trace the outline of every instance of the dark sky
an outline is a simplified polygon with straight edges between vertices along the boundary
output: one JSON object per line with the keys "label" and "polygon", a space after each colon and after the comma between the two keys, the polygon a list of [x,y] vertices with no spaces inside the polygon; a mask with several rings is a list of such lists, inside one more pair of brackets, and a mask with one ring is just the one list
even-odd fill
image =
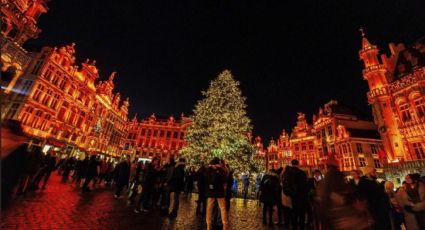
{"label": "dark sky", "polygon": [[124,97],[130,96],[130,117],[137,111],[140,119],[153,113],[164,115],[190,113],[197,100],[201,98],[200,91],[206,89],[210,81],[226,68],[230,69],[240,82],[243,93],[247,98],[248,112],[254,126],[254,133],[267,139],[278,136],[283,128],[289,131],[295,125],[296,112],[304,111],[310,119],[320,106],[333,98],[369,113],[366,96],[367,86],[361,75],[361,64],[358,57],[361,39],[358,28],[364,25],[369,41],[378,45],[381,51],[388,53],[388,42],[411,44],[425,34],[425,1],[385,0],[352,1],[348,0],[328,1],[324,0],[280,1],[218,0],[166,1],[162,0],[137,1],[95,0],[53,0],[48,3],[50,10],[39,19],[39,27],[43,30],[38,39],[29,41],[26,46],[33,49],[44,45],[59,46],[73,42],[77,43],[77,59],[96,59],[103,79],[107,78],[110,72],[117,71],[116,88]]}

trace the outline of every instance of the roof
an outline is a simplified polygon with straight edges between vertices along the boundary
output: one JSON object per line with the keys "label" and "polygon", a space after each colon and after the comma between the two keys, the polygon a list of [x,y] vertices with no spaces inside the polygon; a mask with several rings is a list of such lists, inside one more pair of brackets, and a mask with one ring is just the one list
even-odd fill
{"label": "roof", "polygon": [[347,128],[347,130],[350,134],[351,137],[364,138],[377,139],[381,139],[379,132],[376,130],[361,129]]}
{"label": "roof", "polygon": [[407,74],[412,73],[415,68],[425,66],[425,36],[416,41],[412,46],[411,46],[400,52],[395,66],[394,75],[394,80],[397,80]]}

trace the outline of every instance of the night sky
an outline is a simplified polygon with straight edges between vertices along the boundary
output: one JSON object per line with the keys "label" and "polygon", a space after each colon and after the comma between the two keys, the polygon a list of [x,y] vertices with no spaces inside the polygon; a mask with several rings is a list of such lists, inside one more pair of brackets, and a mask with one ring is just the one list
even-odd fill
{"label": "night sky", "polygon": [[137,111],[139,119],[151,114],[170,115],[190,114],[197,100],[201,99],[201,93],[222,70],[228,68],[241,83],[243,94],[247,97],[248,113],[254,125],[254,134],[262,136],[266,140],[278,136],[284,127],[289,132],[295,124],[297,112],[306,112],[309,120],[319,107],[332,98],[370,114],[366,96],[367,86],[361,75],[362,66],[357,53],[362,42],[358,28],[363,25],[370,42],[377,44],[382,52],[389,53],[388,42],[411,44],[425,34],[425,1],[390,0],[356,1],[347,0],[331,1],[319,0],[297,1],[263,1],[209,0],[175,1],[152,0],[148,1],[84,0],[53,0],[48,3],[50,10],[39,19],[39,27],[43,30],[38,39],[27,42],[26,47],[31,50],[38,49],[43,45],[59,46],[76,41],[77,57],[81,62],[87,58],[96,59],[102,79],[106,79],[113,70],[118,72],[115,82],[117,91],[124,97],[130,97],[130,119]]}

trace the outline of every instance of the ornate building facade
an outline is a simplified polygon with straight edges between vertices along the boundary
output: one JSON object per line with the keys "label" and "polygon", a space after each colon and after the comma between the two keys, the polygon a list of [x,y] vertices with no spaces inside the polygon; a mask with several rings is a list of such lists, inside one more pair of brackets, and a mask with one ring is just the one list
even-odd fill
{"label": "ornate building facade", "polygon": [[[20,46],[29,38],[36,38],[40,31],[36,26],[36,20],[40,14],[48,11],[44,1],[21,1],[2,1],[2,20],[5,26],[2,31],[2,53],[1,57],[2,69],[2,91],[3,95],[1,117],[3,119],[14,119],[20,121],[25,132],[32,137],[32,144],[41,146],[50,145],[60,147],[64,152],[73,153],[82,151],[87,152],[100,152],[112,156],[120,155],[123,148],[126,130],[129,102],[128,98],[121,103],[120,93],[113,94],[115,73],[112,73],[107,81],[95,82],[99,77],[99,72],[96,66],[96,61],[87,61],[83,63],[75,63],[75,43],[58,48],[43,47],[40,52],[28,52]],[[4,79],[4,72],[8,78]]]}
{"label": "ornate building facade", "polygon": [[[374,120],[377,125],[384,144],[385,153],[388,159],[388,167],[397,171],[397,164],[402,163],[401,168],[405,168],[407,164],[412,165],[412,171],[420,172],[424,173],[425,163],[425,77],[425,37],[421,38],[411,46],[407,47],[403,44],[396,45],[392,43],[389,44],[390,55],[383,54],[379,55],[378,47],[370,43],[362,29],[362,42],[359,55],[364,65],[363,72],[363,78],[368,82],[369,92],[367,93],[368,101],[372,108]],[[404,175],[394,175],[399,181]]]}
{"label": "ornate building facade", "polygon": [[125,145],[125,149],[128,153],[141,158],[151,158],[154,156],[159,156],[163,162],[167,161],[171,155],[174,156],[178,156],[179,152],[186,144],[184,137],[186,133],[186,129],[192,122],[190,118],[186,117],[182,114],[180,119],[176,119],[172,116],[168,117],[157,117],[154,113],[151,116],[138,122],[135,116],[129,124],[127,141]]}
{"label": "ornate building facade", "polygon": [[299,160],[301,167],[310,172],[315,169],[324,169],[326,160],[330,157],[335,158],[339,164],[339,168],[343,171],[349,171],[362,168],[367,165],[375,167],[379,173],[383,173],[382,142],[374,124],[366,119],[361,119],[348,107],[340,105],[337,101],[332,100],[319,109],[319,113],[313,116],[313,125],[308,124],[304,113],[298,113],[297,124],[293,129],[289,136],[284,129],[276,144],[273,139],[268,147],[269,168],[285,167],[293,159]]}
{"label": "ornate building facade", "polygon": [[11,90],[19,77],[24,72],[31,60],[31,55],[26,50],[21,47],[24,42],[31,38],[36,38],[41,31],[37,25],[37,21],[41,14],[46,13],[48,9],[45,0],[33,1],[35,0],[21,0],[17,1],[1,0],[1,34],[0,38],[1,46],[1,64],[0,66],[2,74],[1,81],[1,86],[5,91],[6,94]]}

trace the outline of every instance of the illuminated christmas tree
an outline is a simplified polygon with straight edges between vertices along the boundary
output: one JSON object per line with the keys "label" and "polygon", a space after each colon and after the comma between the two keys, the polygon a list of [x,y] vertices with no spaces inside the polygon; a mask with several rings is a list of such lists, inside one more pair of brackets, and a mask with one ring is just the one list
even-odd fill
{"label": "illuminated christmas tree", "polygon": [[235,81],[230,71],[225,70],[214,80],[210,84],[208,90],[202,92],[204,98],[197,103],[194,110],[193,121],[192,125],[188,129],[185,138],[188,144],[180,151],[186,159],[189,166],[199,166],[202,164],[208,164],[213,157],[218,157],[226,161],[235,172],[254,171],[258,171],[258,165],[253,156],[254,148],[249,139],[248,135],[252,129],[251,123],[246,113],[246,107],[245,100],[239,88],[239,82]]}

